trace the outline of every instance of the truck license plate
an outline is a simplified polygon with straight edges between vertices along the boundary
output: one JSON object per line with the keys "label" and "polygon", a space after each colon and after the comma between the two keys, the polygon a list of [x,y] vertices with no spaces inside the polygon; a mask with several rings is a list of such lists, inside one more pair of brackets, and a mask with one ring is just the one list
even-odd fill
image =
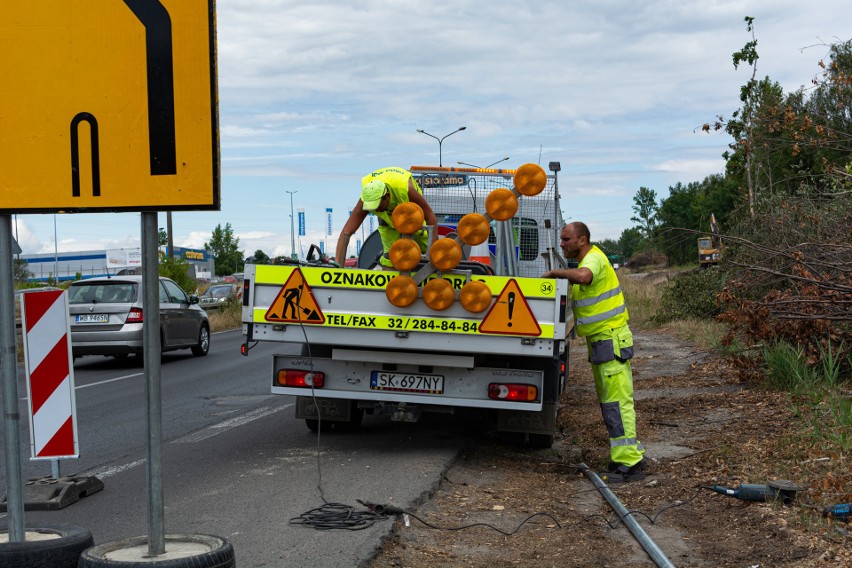
{"label": "truck license plate", "polygon": [[109,321],[109,316],[106,314],[80,314],[76,316],[76,323],[105,323]]}
{"label": "truck license plate", "polygon": [[370,389],[375,390],[382,390],[408,392],[435,394],[443,394],[444,390],[444,376],[440,375],[418,374],[413,374],[393,372],[373,371],[371,375]]}

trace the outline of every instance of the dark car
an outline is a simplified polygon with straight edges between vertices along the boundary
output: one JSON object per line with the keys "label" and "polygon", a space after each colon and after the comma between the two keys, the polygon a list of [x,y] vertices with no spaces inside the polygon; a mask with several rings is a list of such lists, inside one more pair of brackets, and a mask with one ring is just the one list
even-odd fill
{"label": "dark car", "polygon": [[[141,275],[126,275],[82,280],[72,283],[68,289],[71,338],[73,356],[99,355],[120,357],[143,353],[143,338],[144,312]],[[189,348],[195,356],[207,356],[210,344],[210,329],[207,314],[199,305],[198,296],[189,296],[171,279],[160,277],[159,282],[161,352]]]}
{"label": "dark car", "polygon": [[242,288],[236,284],[213,284],[203,293],[199,297],[200,306],[207,311],[221,309],[241,299],[242,295]]}

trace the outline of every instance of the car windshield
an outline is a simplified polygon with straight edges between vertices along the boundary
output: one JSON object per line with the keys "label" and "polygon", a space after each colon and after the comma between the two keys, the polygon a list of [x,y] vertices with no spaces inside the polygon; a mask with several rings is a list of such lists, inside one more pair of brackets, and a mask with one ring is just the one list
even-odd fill
{"label": "car windshield", "polygon": [[100,303],[131,303],[136,301],[136,284],[129,282],[96,282],[88,283],[84,282],[79,284],[74,284],[69,287],[69,304]]}
{"label": "car windshield", "polygon": [[219,286],[217,287],[212,287],[206,291],[204,295],[210,297],[219,298],[224,297],[228,297],[230,292],[230,286]]}

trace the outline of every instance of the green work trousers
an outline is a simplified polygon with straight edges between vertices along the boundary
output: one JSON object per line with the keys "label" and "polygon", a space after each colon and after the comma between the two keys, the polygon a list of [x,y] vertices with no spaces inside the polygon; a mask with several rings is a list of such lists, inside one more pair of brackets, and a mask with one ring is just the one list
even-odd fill
{"label": "green work trousers", "polygon": [[587,342],[597,394],[603,417],[610,439],[610,458],[612,462],[632,466],[641,461],[645,450],[637,438],[636,427],[636,418],[634,405],[632,372],[630,362],[633,352],[632,334],[626,326],[587,337]]}

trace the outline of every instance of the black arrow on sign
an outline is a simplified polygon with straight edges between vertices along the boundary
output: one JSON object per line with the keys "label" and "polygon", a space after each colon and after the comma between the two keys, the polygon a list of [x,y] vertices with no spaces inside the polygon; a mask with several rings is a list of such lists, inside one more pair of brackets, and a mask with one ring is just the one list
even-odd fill
{"label": "black arrow on sign", "polygon": [[167,9],[157,0],[123,0],[146,29],[146,49],[150,161],[151,175],[176,175],[176,151],[173,56],[171,20]]}

